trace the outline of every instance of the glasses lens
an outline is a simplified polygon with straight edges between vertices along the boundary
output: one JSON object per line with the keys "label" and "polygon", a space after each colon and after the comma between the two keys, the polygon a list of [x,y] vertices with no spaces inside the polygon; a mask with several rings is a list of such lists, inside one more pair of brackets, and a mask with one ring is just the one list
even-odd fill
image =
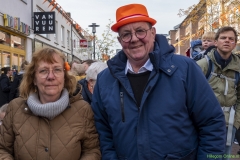
{"label": "glasses lens", "polygon": [[140,29],[142,30],[137,30],[135,33],[136,37],[140,39],[141,39],[145,38],[147,34],[146,35],[147,30]]}
{"label": "glasses lens", "polygon": [[57,77],[61,76],[62,75],[64,70],[62,69],[64,68],[55,68],[53,71],[54,75]]}
{"label": "glasses lens", "polygon": [[132,37],[131,33],[124,33],[121,37],[122,41],[127,42],[129,42],[131,39],[131,35]]}

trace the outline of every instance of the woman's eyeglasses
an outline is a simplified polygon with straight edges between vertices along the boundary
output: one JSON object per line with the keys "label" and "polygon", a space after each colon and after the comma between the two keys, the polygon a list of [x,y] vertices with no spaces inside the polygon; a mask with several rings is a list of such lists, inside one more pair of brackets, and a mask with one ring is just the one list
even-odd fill
{"label": "woman's eyeglasses", "polygon": [[[47,78],[51,70],[49,69],[42,69],[38,71],[38,73],[41,79],[42,78]],[[64,69],[62,68],[54,68],[53,70],[52,68],[52,73],[53,73],[55,77],[59,77],[63,75],[64,71]]]}

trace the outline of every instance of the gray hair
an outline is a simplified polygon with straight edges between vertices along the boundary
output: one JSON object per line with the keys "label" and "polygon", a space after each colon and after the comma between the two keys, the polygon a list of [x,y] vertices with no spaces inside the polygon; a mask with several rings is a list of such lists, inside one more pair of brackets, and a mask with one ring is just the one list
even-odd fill
{"label": "gray hair", "polygon": [[86,80],[89,81],[90,79],[95,80],[97,80],[97,75],[103,70],[108,67],[106,63],[102,62],[95,62],[93,63],[92,63],[86,71]]}
{"label": "gray hair", "polygon": [[8,102],[7,104],[2,105],[0,109],[0,112],[6,112],[8,106]]}

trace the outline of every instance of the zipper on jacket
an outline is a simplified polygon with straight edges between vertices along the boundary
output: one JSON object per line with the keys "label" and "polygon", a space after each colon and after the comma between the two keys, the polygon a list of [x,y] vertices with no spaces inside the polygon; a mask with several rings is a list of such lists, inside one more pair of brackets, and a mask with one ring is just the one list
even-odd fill
{"label": "zipper on jacket", "polygon": [[123,92],[120,92],[120,97],[121,105],[120,103],[121,107],[121,112],[122,122],[125,122],[124,107],[123,96]]}

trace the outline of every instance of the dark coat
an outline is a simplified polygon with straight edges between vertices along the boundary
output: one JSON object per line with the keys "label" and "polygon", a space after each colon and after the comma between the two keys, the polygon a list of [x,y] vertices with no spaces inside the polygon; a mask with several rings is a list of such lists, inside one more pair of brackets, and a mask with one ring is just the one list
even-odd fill
{"label": "dark coat", "polygon": [[168,45],[166,38],[161,35],[156,35],[153,52],[149,53],[149,57],[153,67],[142,97],[140,107],[138,107],[129,81],[125,73],[127,58],[124,52],[120,51],[115,57],[108,61],[108,68],[98,74],[97,81],[95,86],[91,104],[93,109],[97,129],[100,136],[100,142],[102,154],[102,159],[106,160],[111,159],[148,160],[152,159],[157,160],[175,159],[188,160],[201,160],[212,159],[207,155],[222,155],[225,149],[226,129],[224,115],[220,106],[214,94],[200,68],[192,59],[184,56],[174,54],[174,48]]}
{"label": "dark coat", "polygon": [[90,105],[92,101],[92,94],[89,90],[88,88],[88,84],[86,78],[83,79],[77,82],[82,85],[82,93],[81,91],[84,100],[88,102]]}
{"label": "dark coat", "polygon": [[9,95],[9,101],[13,100],[15,98],[19,97],[19,86],[23,77],[23,74],[17,74],[19,75],[15,75],[14,79],[11,85],[11,89]]}
{"label": "dark coat", "polygon": [[2,74],[0,78],[0,107],[5,104],[9,102],[9,95],[11,87],[11,82],[7,75],[6,74]]}

